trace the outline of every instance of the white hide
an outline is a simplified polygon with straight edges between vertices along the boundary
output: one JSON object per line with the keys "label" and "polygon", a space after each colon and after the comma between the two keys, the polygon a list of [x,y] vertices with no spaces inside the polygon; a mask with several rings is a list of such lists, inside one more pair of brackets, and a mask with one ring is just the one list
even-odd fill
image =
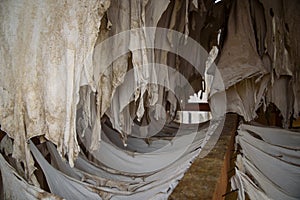
{"label": "white hide", "polygon": [[0,76],[6,79],[0,78],[0,118],[2,129],[14,139],[14,146],[13,157],[23,161],[29,167],[28,174],[32,175],[33,163],[27,147],[27,140],[35,136],[43,135],[49,140],[58,145],[59,152],[63,156],[67,155],[71,166],[79,151],[76,139],[76,106],[79,100],[79,89],[81,85],[89,85],[93,87],[93,75],[92,54],[97,37],[101,18],[110,4],[108,0],[77,1],[57,1],[53,0],[43,1],[29,1],[2,1],[0,5],[0,38],[2,47],[0,51]]}

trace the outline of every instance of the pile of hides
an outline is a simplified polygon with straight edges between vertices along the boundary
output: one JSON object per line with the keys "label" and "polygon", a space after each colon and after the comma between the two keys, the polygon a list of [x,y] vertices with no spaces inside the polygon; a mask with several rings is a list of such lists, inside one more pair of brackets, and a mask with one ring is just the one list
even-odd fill
{"label": "pile of hides", "polygon": [[[30,140],[29,145],[30,150],[39,167],[40,172],[44,175],[51,194],[48,193],[35,186],[29,185],[2,156],[8,157],[12,152],[12,141],[7,135],[3,138],[0,144],[1,150],[5,153],[0,155],[0,167],[2,175],[3,195],[1,198],[8,199],[86,199],[167,199],[195,157],[200,153],[202,145],[209,135],[215,133],[222,124],[220,120],[213,123],[204,123],[198,132],[198,126],[187,126],[181,127],[177,124],[173,124],[163,129],[160,133],[160,137],[152,137],[150,143],[146,143],[145,140],[133,137],[128,137],[128,146],[125,148],[122,143],[113,141],[120,141],[115,129],[111,129],[108,125],[103,124],[102,140],[101,145],[98,150],[86,155],[81,153],[71,168],[66,160],[62,160],[54,144],[49,141],[45,143],[36,145]],[[172,132],[177,135],[173,139],[169,139]],[[14,167],[23,170],[14,163],[13,163]],[[181,129],[180,134],[176,132]]]}
{"label": "pile of hides", "polygon": [[267,127],[241,124],[238,130],[238,134],[236,138],[236,144],[240,146],[241,150],[237,157],[236,163],[235,174],[231,179],[231,185],[233,190],[238,189],[238,200],[245,200],[245,194],[247,194],[251,200],[266,200],[270,199],[279,200],[283,199],[288,200],[295,200],[300,198],[299,183],[300,185],[300,132],[296,132],[277,128],[271,128]]}
{"label": "pile of hides", "polygon": [[[153,157],[141,157],[136,165],[123,166],[133,161],[134,156],[128,157],[127,150],[145,153],[166,145],[171,147],[155,153],[173,157],[180,148],[180,143],[175,152],[169,141],[191,140],[198,131],[190,131],[190,135],[183,134],[178,138],[173,135],[174,131],[163,132],[164,128],[171,126],[178,110],[183,110],[189,96],[200,90],[204,92],[203,80],[212,80],[208,100],[215,121],[221,120],[224,111],[239,113],[247,122],[256,118],[256,110],[262,105],[266,108],[268,104],[274,103],[283,115],[283,123],[287,128],[290,118],[299,116],[300,106],[300,44],[299,26],[300,20],[300,4],[298,0],[283,1],[253,0],[222,0],[217,3],[213,0],[84,0],[80,1],[38,0],[1,0],[0,7],[0,126],[9,138],[4,141],[9,143],[9,152],[5,158],[1,160],[1,173],[4,178],[15,177],[14,181],[22,188],[26,182],[30,184],[27,191],[35,197],[40,195],[40,183],[35,172],[38,164],[45,175],[50,191],[58,189],[50,179],[58,176],[62,182],[69,181],[69,189],[75,188],[81,194],[85,194],[92,198],[111,196],[134,195],[135,191],[149,191],[149,196],[156,194],[167,195],[172,189],[165,191],[172,181],[160,182],[164,189],[139,184],[128,190],[133,181],[126,179],[134,173],[143,174],[149,178],[148,183],[158,184],[156,172],[163,174],[162,169],[169,170],[170,164],[158,162],[140,169],[138,165],[145,166],[144,159]],[[199,136],[179,159],[178,165],[185,165],[172,175],[175,181],[180,177],[200,148],[208,140]],[[84,168],[92,161],[99,164],[97,168],[106,177],[97,179],[98,174],[83,171],[77,166],[80,161],[84,162]],[[169,31],[162,35],[157,32],[147,32],[147,27],[164,28]],[[42,158],[50,154],[52,159],[57,158],[57,166],[50,165]],[[42,157],[34,147],[40,143],[48,145],[40,149],[45,151]],[[124,178],[125,186],[114,188],[109,186]],[[130,30],[129,34],[124,34],[120,40],[108,40],[114,36]],[[149,143],[157,132],[168,139],[154,138],[159,142]],[[195,50],[192,46],[191,40],[200,45],[202,49]],[[218,70],[222,77],[222,81],[215,78]],[[187,60],[181,52],[185,52],[193,60]],[[108,139],[121,150],[114,150]],[[167,48],[153,49],[153,46],[161,45]],[[119,49],[123,53],[119,55],[114,54]],[[13,169],[9,172],[2,173],[5,169]],[[176,30],[180,37],[173,36]],[[227,97],[227,106],[224,97],[225,92]],[[9,191],[10,186],[5,186],[5,190]],[[34,144],[29,141],[37,138]],[[121,160],[112,162],[112,158]],[[58,198],[42,192],[52,198]],[[84,184],[81,179],[88,179]],[[160,67],[152,64],[157,62]]]}
{"label": "pile of hides", "polygon": [[[60,156],[68,161],[72,168],[79,153],[78,135],[86,135],[87,130],[91,129],[91,144],[86,148],[90,151],[97,150],[101,139],[101,120],[104,115],[109,117],[113,128],[117,129],[125,144],[127,136],[131,134],[132,120],[129,120],[131,113],[142,124],[149,124],[148,116],[150,112],[154,112],[156,121],[165,121],[170,122],[175,116],[179,103],[187,102],[187,97],[195,92],[186,89],[186,85],[194,85],[196,91],[202,88],[200,73],[204,74],[206,58],[197,63],[199,70],[195,69],[192,65],[179,56],[160,49],[153,51],[147,52],[142,48],[134,51],[133,46],[143,46],[145,35],[133,32],[119,44],[114,41],[104,48],[95,48],[102,42],[114,35],[130,29],[159,26],[172,29],[182,34],[182,38],[172,38],[172,35],[166,35],[165,41],[169,41],[168,46],[175,46],[171,44],[178,39],[184,40],[190,35],[199,41],[199,36],[195,36],[196,32],[200,30],[201,26],[196,26],[197,18],[205,14],[203,10],[205,6],[195,1],[117,1],[101,0],[73,2],[75,1],[1,1],[0,8],[0,38],[1,42],[0,77],[0,120],[1,128],[13,141],[12,157],[24,165],[25,179],[32,184],[37,185],[36,179],[33,173],[35,169],[33,157],[30,153],[28,141],[32,138],[39,137],[40,142],[49,141],[56,145]],[[133,86],[139,89],[135,91],[132,103],[121,100],[128,88],[124,87],[117,89],[123,83],[126,73],[132,69],[134,73]],[[147,71],[143,66],[155,62],[168,66],[174,70]],[[121,47],[129,49],[126,53],[117,57],[107,66],[103,65],[112,55],[113,50]],[[178,91],[180,99],[175,96],[175,90]],[[158,81],[164,83],[162,87],[158,85]],[[189,23],[189,15],[194,16]],[[193,56],[196,61],[200,56]],[[196,84],[189,84],[193,79]]]}

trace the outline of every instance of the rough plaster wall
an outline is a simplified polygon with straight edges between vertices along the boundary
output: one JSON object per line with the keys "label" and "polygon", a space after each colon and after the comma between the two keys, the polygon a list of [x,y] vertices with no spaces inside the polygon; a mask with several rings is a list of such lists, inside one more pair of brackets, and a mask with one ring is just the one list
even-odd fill
{"label": "rough plaster wall", "polygon": [[94,45],[96,41],[101,18],[109,5],[109,1],[58,1],[50,0],[48,1],[2,1],[0,5],[0,34],[1,46],[0,53],[1,57],[0,66],[0,118],[2,129],[14,139],[14,146],[13,157],[28,164],[29,170],[28,174],[32,175],[33,161],[27,149],[27,140],[33,137],[42,135],[57,145],[61,156],[67,154],[71,166],[79,151],[76,139],[75,123],[76,113],[76,105],[79,100],[79,85],[93,85],[93,73],[92,56]]}

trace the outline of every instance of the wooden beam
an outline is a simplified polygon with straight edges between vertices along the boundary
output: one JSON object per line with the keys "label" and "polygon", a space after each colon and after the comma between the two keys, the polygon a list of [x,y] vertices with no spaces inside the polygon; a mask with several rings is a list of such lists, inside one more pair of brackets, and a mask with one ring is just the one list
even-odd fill
{"label": "wooden beam", "polygon": [[183,110],[186,111],[210,111],[210,107],[208,103],[189,103],[185,104],[185,106]]}

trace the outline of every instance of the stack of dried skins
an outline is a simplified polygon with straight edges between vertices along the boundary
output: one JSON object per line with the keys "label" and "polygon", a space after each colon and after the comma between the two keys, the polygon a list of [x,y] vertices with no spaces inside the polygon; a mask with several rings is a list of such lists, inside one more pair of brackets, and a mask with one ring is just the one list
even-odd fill
{"label": "stack of dried skins", "polygon": [[257,200],[278,199],[295,200],[300,198],[299,183],[300,185],[300,133],[295,131],[291,131],[278,128],[271,128],[267,127],[241,124],[238,130],[238,134],[236,138],[236,142],[241,148],[240,153],[237,157],[235,170],[236,174],[231,179],[231,183],[232,189],[238,189],[238,200],[244,200],[246,193],[250,199]]}

